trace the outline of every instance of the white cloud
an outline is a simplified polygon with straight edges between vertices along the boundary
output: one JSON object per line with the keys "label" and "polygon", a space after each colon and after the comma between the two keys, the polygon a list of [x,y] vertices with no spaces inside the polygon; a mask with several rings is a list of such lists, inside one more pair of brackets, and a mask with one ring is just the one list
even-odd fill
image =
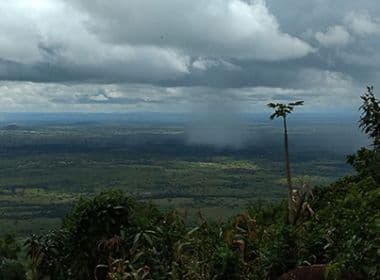
{"label": "white cloud", "polygon": [[0,58],[20,62],[33,62],[40,59],[40,55],[38,49],[38,45],[39,35],[36,31],[36,27],[34,23],[33,19],[26,9],[20,11],[20,4],[12,1],[0,1]]}
{"label": "white cloud", "polygon": [[[0,20],[0,60],[12,61],[28,66],[41,64],[48,64],[65,70],[57,75],[74,72],[78,79],[89,79],[111,81],[155,82],[175,80],[188,74],[192,71],[206,70],[210,68],[221,68],[229,70],[237,70],[234,64],[227,62],[231,58],[244,58],[264,60],[277,60],[301,57],[313,51],[312,47],[303,41],[282,32],[276,19],[270,12],[262,0],[256,0],[248,3],[242,0],[202,0],[198,1],[176,0],[156,1],[150,0],[106,1],[34,0],[0,1],[0,9],[2,16]],[[64,80],[64,75],[58,78]]]}
{"label": "white cloud", "polygon": [[[253,105],[263,109],[269,100],[306,99],[308,104],[336,104],[336,100],[350,105],[357,97],[357,84],[370,80],[375,84],[379,81],[378,76],[370,74],[379,72],[378,54],[379,36],[367,36],[379,34],[380,21],[366,12],[348,12],[362,6],[375,15],[379,4],[366,4],[349,1],[345,7],[338,11],[327,7],[328,0],[318,0],[307,2],[268,0],[268,7],[264,1],[254,0],[164,0],[122,0],[104,1],[80,0],[2,0],[0,7],[0,79],[38,81],[42,83],[14,82],[0,82],[0,110],[28,111],[123,111],[127,110],[156,111],[182,111],[190,104],[200,104],[206,100],[222,99],[226,103],[241,102],[250,110]],[[321,47],[317,52],[308,42],[314,42],[319,46],[338,48],[331,51]],[[342,6],[343,0],[339,0],[333,7]],[[315,26],[322,26],[331,26],[323,31]],[[63,81],[50,84],[43,81]],[[20,63],[4,62],[3,59]]]}
{"label": "white cloud", "polygon": [[327,47],[334,47],[347,45],[350,41],[351,40],[349,32],[342,26],[338,25],[336,25],[327,28],[326,32],[316,32],[315,37],[316,39],[322,46]]}
{"label": "white cloud", "polygon": [[135,79],[158,80],[175,78],[189,72],[189,60],[188,56],[179,51],[172,48],[165,48],[157,46],[136,46],[128,44],[119,45],[104,42],[86,28],[85,23],[91,19],[85,14],[62,1],[44,0],[46,1],[36,0],[31,1],[23,0],[1,1],[0,6],[1,15],[0,20],[0,59],[8,60],[26,64],[45,62],[61,66],[91,69],[101,72],[114,72],[119,76]]}
{"label": "white cloud", "polygon": [[298,88],[287,88],[264,86],[236,88],[189,87],[165,87],[142,84],[75,84],[71,85],[54,83],[11,82],[7,81],[0,82],[0,111],[6,111],[26,112],[30,111],[43,112],[116,112],[150,111],[157,112],[180,112],[193,111],[197,108],[208,106],[207,104],[217,104],[222,107],[226,104],[232,105],[242,111],[253,112],[259,112],[265,110],[267,103],[274,100],[284,102],[299,100],[305,100],[305,110],[328,108],[350,107],[357,108],[359,100],[358,95],[361,90],[350,77],[338,72],[324,71],[309,69],[300,74],[299,79],[305,82]]}
{"label": "white cloud", "polygon": [[240,67],[229,62],[221,59],[215,60],[217,59],[211,59],[200,57],[198,58],[192,62],[192,68],[196,69],[197,70],[204,71],[211,68],[218,67],[219,67],[226,70],[234,71],[241,70],[241,68]]}
{"label": "white cloud", "polygon": [[109,100],[105,95],[101,94],[99,95],[97,95],[89,97],[89,99],[94,101],[98,101],[102,102],[100,101],[105,101]]}
{"label": "white cloud", "polygon": [[175,88],[170,88],[141,84],[91,84],[87,83],[75,84],[45,83],[22,82],[0,81],[0,110],[5,112],[9,111],[24,112],[34,111],[39,112],[73,112],[77,111],[94,112],[128,112],[137,110],[144,111],[161,111],[160,107],[161,103],[166,104],[163,108],[167,108],[171,106],[173,111],[177,111],[183,109],[182,103],[187,101],[185,93]]}
{"label": "white cloud", "polygon": [[91,16],[88,23],[91,29],[108,42],[121,44],[148,45],[177,48],[192,56],[232,58],[250,58],[266,60],[276,60],[302,57],[313,51],[312,47],[302,40],[282,32],[274,15],[271,14],[263,0],[256,0],[248,2],[241,0],[201,0],[197,1],[179,0],[171,0],[161,1],[145,0],[89,1],[70,1],[74,5],[78,5]]}
{"label": "white cloud", "polygon": [[371,35],[380,34],[380,21],[378,20],[372,19],[368,12],[351,12],[346,15],[344,20],[345,22],[352,31],[353,32],[358,35],[364,36],[365,35]]}

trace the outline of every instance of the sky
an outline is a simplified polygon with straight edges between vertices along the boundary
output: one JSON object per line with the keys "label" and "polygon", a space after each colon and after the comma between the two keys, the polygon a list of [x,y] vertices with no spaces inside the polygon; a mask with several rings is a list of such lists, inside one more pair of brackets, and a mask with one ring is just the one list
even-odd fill
{"label": "sky", "polygon": [[360,102],[359,96],[368,84],[374,85],[376,90],[380,77],[380,2],[373,0],[193,0],[107,0],[0,0],[0,111],[7,112],[185,112],[201,110],[235,110],[245,112],[265,112],[265,103],[305,100],[304,112],[356,112]]}

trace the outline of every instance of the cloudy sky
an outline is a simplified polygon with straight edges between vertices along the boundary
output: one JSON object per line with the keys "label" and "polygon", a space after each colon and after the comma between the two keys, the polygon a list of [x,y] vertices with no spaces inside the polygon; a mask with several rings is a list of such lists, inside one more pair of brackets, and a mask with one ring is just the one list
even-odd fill
{"label": "cloudy sky", "polygon": [[129,112],[142,111],[175,112],[190,111],[208,104],[233,104],[243,111],[261,111],[266,103],[273,100],[283,101],[303,99],[306,103],[304,110],[315,111],[355,111],[359,103],[358,97],[366,84],[378,85],[380,80],[380,2],[373,0],[193,0],[6,0],[0,0],[0,111],[22,112],[29,111],[63,112]]}

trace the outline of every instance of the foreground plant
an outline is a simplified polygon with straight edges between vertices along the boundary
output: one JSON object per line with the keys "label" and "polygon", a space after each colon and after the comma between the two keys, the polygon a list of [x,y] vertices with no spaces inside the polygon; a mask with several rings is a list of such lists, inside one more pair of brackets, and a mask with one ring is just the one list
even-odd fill
{"label": "foreground plant", "polygon": [[380,100],[377,99],[374,93],[374,86],[367,86],[367,92],[361,96],[363,103],[360,108],[362,112],[360,120],[359,125],[363,132],[373,139],[373,145],[375,149],[380,149]]}
{"label": "foreground plant", "polygon": [[360,108],[361,114],[359,125],[363,132],[367,134],[372,141],[372,147],[363,147],[355,154],[348,156],[347,161],[354,167],[361,177],[370,176],[377,182],[380,183],[380,109],[380,100],[375,97],[373,86],[367,86],[367,92],[361,96],[363,103]]}
{"label": "foreground plant", "polygon": [[0,236],[0,280],[22,280],[26,279],[26,273],[25,269],[20,261],[18,256],[21,250],[21,246],[18,243],[14,236],[8,234],[4,236]]}

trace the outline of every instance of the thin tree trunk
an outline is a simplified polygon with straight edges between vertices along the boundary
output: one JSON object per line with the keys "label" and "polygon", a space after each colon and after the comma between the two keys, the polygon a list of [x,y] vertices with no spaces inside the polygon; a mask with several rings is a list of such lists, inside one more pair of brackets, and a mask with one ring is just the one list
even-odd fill
{"label": "thin tree trunk", "polygon": [[295,223],[294,222],[294,215],[292,207],[292,190],[293,190],[291,178],[290,164],[289,157],[288,137],[286,118],[287,117],[283,117],[284,129],[284,138],[285,158],[286,172],[288,188],[288,222],[291,224]]}

